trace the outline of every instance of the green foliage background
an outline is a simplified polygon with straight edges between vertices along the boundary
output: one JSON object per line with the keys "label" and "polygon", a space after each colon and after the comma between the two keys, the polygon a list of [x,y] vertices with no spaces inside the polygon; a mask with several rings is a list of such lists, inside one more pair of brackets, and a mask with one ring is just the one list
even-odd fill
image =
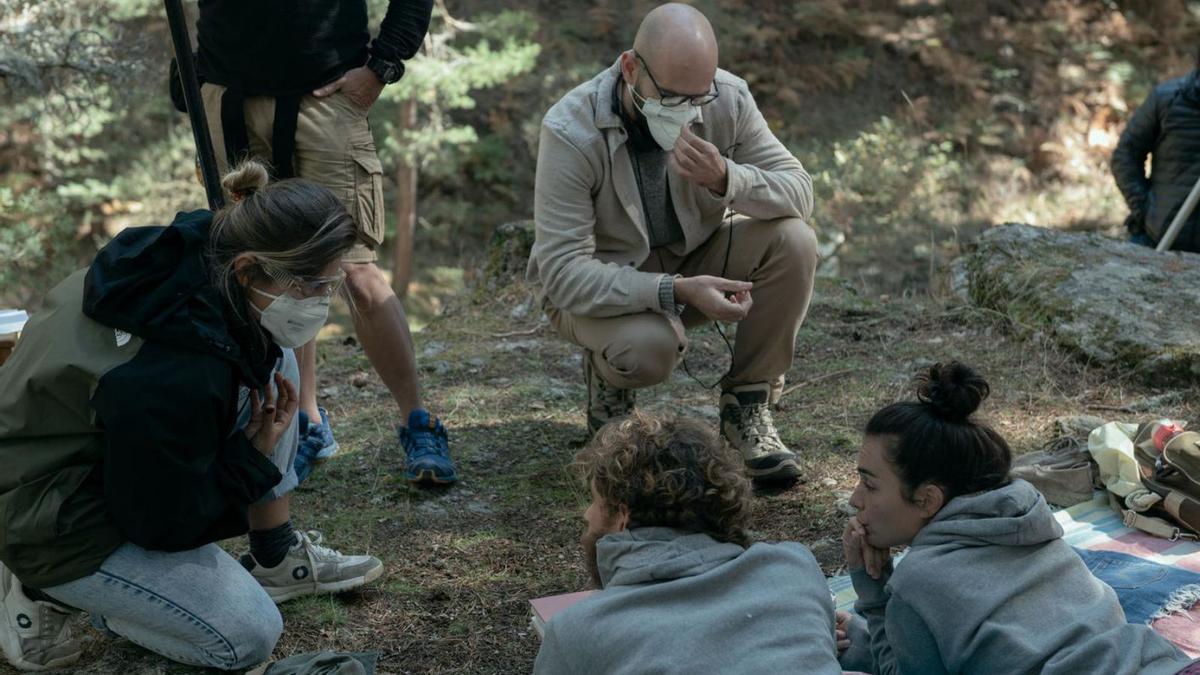
{"label": "green foliage background", "polygon": [[[975,2],[860,0],[697,0],[719,34],[722,65],[747,80],[766,119],[815,176],[818,209],[813,221],[842,274],[870,290],[936,289],[936,274],[974,231],[1003,220],[1117,232],[1125,210],[1107,171],[1107,159],[1124,120],[1156,82],[1190,69],[1200,6],[1181,0],[994,0]],[[194,175],[191,133],[185,116],[174,111],[165,92],[170,47],[162,5],[155,0],[10,0],[0,4],[0,261],[0,304],[35,308],[50,284],[88,261],[98,246],[124,227],[168,222],[176,211],[201,207],[205,199]],[[399,84],[388,88],[370,116],[393,200],[396,167],[404,160],[419,167],[417,272],[437,265],[468,266],[496,224],[531,215],[533,165],[539,120],[556,98],[608,65],[630,44],[641,16],[656,3],[641,0],[512,0],[449,0],[449,18],[438,8],[429,39]],[[412,130],[400,127],[403,102],[417,101],[418,121]],[[387,0],[368,0],[375,27]]]}

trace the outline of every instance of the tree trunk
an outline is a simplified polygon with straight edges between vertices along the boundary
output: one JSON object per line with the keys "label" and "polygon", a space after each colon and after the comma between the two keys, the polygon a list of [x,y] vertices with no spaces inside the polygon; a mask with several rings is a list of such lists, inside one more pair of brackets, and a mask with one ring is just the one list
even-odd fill
{"label": "tree trunk", "polygon": [[[393,276],[392,287],[397,296],[405,298],[414,268],[412,263],[416,218],[416,206],[418,175],[417,168],[402,158],[398,163],[396,178],[398,187],[395,206],[397,229],[396,237],[393,243]],[[416,102],[411,100],[402,102],[400,128],[402,132],[416,127]]]}

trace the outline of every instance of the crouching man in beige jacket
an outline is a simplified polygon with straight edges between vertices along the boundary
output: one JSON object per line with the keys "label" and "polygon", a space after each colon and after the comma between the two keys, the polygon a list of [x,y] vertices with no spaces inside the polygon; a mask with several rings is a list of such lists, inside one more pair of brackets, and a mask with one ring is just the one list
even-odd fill
{"label": "crouching man in beige jacket", "polygon": [[796,336],[809,304],[818,256],[815,234],[805,222],[813,205],[810,175],[769,129],[743,80],[717,67],[717,44],[710,24],[700,12],[683,4],[667,4],[650,11],[639,28],[632,50],[624,52],[611,67],[567,94],[547,112],[541,128],[535,192],[536,237],[529,268],[529,278],[542,284],[546,314],[560,335],[584,348],[584,372],[588,388],[587,418],[592,431],[634,409],[634,390],[664,382],[686,353],[684,329],[711,321],[739,322],[731,367],[721,382],[721,431],[726,440],[741,451],[750,477],[783,480],[800,475],[797,457],[779,438],[768,407],[792,362]]}

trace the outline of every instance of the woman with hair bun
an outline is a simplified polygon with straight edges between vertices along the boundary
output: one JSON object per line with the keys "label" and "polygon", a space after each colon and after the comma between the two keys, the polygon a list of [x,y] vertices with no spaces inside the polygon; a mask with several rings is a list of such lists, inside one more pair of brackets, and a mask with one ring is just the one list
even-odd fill
{"label": "woman with hair bun", "polygon": [[[918,378],[917,400],[892,404],[876,412],[867,424],[858,460],[859,481],[849,502],[858,512],[848,523],[843,536],[844,555],[858,598],[855,609],[867,619],[875,673],[948,673],[1175,674],[1189,665],[1188,657],[1147,626],[1128,624],[1113,590],[1094,577],[1080,558],[1062,538],[1063,533],[1040,493],[1025,481],[1008,478],[1013,453],[1001,435],[972,416],[989,392],[987,381],[971,367],[954,362],[932,366]],[[911,548],[894,569],[889,550],[906,544]]]}
{"label": "woman with hair bun", "polygon": [[[0,614],[0,648],[9,663],[22,670],[58,669],[79,659],[81,647],[69,632],[68,612],[86,610],[95,624],[170,659],[202,667],[243,670],[269,658],[283,627],[276,603],[306,594],[349,589],[380,576],[383,564],[371,556],[346,556],[322,545],[318,534],[298,532],[290,522],[290,492],[298,485],[294,465],[300,434],[297,393],[298,369],[292,349],[311,341],[326,320],[330,297],[342,282],[341,257],[357,240],[357,229],[336,195],[312,182],[290,179],[267,186],[267,169],[253,161],[234,170],[222,183],[234,199],[224,210],[180,213],[169,226],[125,229],[98,253],[93,263],[53,288],[0,373]],[[237,561],[213,542],[249,532],[249,553]]]}

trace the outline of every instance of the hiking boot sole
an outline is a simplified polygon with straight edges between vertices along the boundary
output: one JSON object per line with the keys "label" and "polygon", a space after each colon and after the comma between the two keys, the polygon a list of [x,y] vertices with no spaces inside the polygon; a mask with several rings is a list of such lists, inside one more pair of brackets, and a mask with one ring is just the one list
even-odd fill
{"label": "hiking boot sole", "polygon": [[406,475],[406,480],[410,483],[416,485],[450,485],[458,481],[457,477],[445,478],[440,477],[432,470],[423,470],[412,476]]}
{"label": "hiking boot sole", "polygon": [[299,597],[310,595],[329,594],[343,592],[357,588],[376,580],[382,575],[384,566],[381,564],[370,569],[362,576],[332,582],[318,583],[315,588],[264,588],[275,604],[280,604]]}
{"label": "hiking boot sole", "polygon": [[794,455],[779,458],[767,457],[757,460],[754,465],[747,463],[745,469],[747,477],[757,481],[780,481],[793,480],[800,477],[802,472],[797,459]]}

